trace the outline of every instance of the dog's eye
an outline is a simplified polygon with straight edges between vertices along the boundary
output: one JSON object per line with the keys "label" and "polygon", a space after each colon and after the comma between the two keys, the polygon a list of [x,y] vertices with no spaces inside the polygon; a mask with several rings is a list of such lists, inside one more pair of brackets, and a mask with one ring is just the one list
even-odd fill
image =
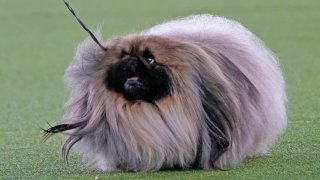
{"label": "dog's eye", "polygon": [[143,58],[144,57],[146,62],[152,67],[155,67],[157,64],[153,55],[148,49],[146,49],[143,54]]}
{"label": "dog's eye", "polygon": [[155,63],[155,62],[154,58],[147,58],[146,60],[150,65],[154,65]]}

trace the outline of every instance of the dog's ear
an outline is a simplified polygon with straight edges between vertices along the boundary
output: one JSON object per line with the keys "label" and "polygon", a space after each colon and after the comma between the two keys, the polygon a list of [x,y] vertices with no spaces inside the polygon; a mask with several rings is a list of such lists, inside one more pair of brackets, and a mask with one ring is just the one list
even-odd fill
{"label": "dog's ear", "polygon": [[81,94],[79,92],[78,96],[69,100],[65,107],[65,111],[69,112],[71,114],[67,117],[64,117],[65,121],[67,120],[71,123],[65,123],[52,126],[48,123],[49,127],[48,129],[42,129],[42,137],[44,141],[48,139],[51,136],[57,133],[62,133],[69,130],[78,129],[70,134],[74,134],[85,127],[86,127],[90,115],[87,113],[88,99],[87,101],[88,96],[86,92]]}
{"label": "dog's ear", "polygon": [[[68,124],[61,124],[54,126],[50,126],[50,128],[46,129],[41,129],[43,130],[43,134],[42,135],[43,141],[45,141],[51,136],[57,133],[62,133],[69,130],[78,129],[78,130],[83,128],[86,126],[87,122],[85,121],[80,121],[80,122]],[[74,136],[69,136],[65,141],[61,149],[62,155],[62,156],[66,161],[69,153],[69,152],[73,145],[82,139],[82,136],[76,136],[72,135]]]}
{"label": "dog's ear", "polygon": [[47,129],[42,129],[43,131],[43,139],[44,141],[54,134],[63,132],[74,129],[78,128],[82,129],[81,128],[85,127],[85,126],[87,122],[85,121],[83,121],[79,122],[71,124],[59,124],[55,126],[48,125],[51,127]]}
{"label": "dog's ear", "polygon": [[[211,167],[218,168],[214,166],[215,161],[227,150],[230,144],[231,139],[228,134],[232,128],[232,117],[227,114],[229,112],[224,103],[219,100],[218,99],[215,94],[202,84],[200,85],[201,89],[201,93],[202,105],[204,115],[203,116],[204,124],[203,129],[205,136],[205,137],[209,137],[209,140],[200,136],[198,142],[197,155],[195,160],[191,168],[197,168],[201,167],[202,156],[204,152],[210,157],[209,162]],[[209,152],[205,152],[209,150]]]}
{"label": "dog's ear", "polygon": [[230,139],[228,133],[229,130],[231,130],[231,116],[227,114],[229,112],[227,108],[224,103],[219,100],[213,93],[204,86],[202,86],[202,104],[204,112],[204,119],[205,123],[210,139],[211,148],[210,157],[210,162],[213,164],[219,158],[222,153],[226,151],[229,146]]}

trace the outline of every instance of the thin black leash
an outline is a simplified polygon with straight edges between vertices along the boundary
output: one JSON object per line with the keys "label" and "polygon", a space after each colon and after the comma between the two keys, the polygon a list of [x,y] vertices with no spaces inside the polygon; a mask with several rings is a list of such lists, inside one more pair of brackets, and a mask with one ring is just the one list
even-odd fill
{"label": "thin black leash", "polygon": [[82,27],[89,33],[91,37],[99,46],[102,50],[107,51],[107,50],[108,49],[103,46],[102,45],[95,36],[86,26],[78,16],[77,16],[72,8],[66,0],[64,0],[65,5],[66,5],[69,10],[77,20]]}

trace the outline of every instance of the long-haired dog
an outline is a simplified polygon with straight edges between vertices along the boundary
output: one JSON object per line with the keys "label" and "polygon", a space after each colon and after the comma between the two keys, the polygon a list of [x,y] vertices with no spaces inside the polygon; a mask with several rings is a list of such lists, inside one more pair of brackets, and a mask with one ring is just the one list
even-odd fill
{"label": "long-haired dog", "polygon": [[100,170],[105,171],[152,171],[166,168],[197,168],[208,169],[229,167],[240,163],[247,157],[266,154],[270,147],[286,128],[286,99],[284,81],[275,56],[258,38],[239,23],[225,18],[209,15],[198,15],[163,23],[140,33],[116,38],[99,46],[89,38],[78,45],[74,59],[65,73],[65,81],[70,90],[70,98],[65,107],[63,123],[45,130],[46,136],[64,131],[68,136],[62,147],[62,152],[65,157],[72,147]]}

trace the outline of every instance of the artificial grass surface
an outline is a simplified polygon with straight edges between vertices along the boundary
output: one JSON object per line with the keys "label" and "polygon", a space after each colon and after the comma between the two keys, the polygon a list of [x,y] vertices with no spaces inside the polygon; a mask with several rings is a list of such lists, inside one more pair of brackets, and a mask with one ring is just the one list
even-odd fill
{"label": "artificial grass surface", "polygon": [[312,0],[287,0],[257,1],[253,0],[235,1],[209,1],[201,0],[189,2],[178,0],[140,0],[124,2],[116,0],[104,1],[93,0],[89,1],[74,1],[70,2],[85,22],[92,27],[102,23],[102,33],[105,39],[118,35],[139,31],[160,22],[182,16],[203,13],[214,13],[233,18],[241,22],[259,36],[279,57],[287,83],[287,90],[289,102],[288,109],[289,122],[287,131],[273,149],[271,156],[250,159],[241,165],[226,171],[203,171],[199,170],[179,171],[164,171],[152,173],[104,173],[84,170],[75,156],[71,156],[69,164],[64,163],[59,157],[58,148],[62,141],[62,136],[58,135],[50,139],[45,143],[41,143],[40,136],[40,127],[47,127],[46,121],[55,124],[62,115],[62,106],[67,98],[67,94],[63,86],[62,77],[65,69],[72,58],[76,44],[88,36],[79,26],[63,5],[62,0],[43,1],[39,0],[20,1],[0,0],[0,149],[0,179],[94,179],[96,175],[101,179],[113,178],[126,179],[132,178],[157,179],[189,179],[193,178],[214,179],[320,179],[320,90],[319,76],[320,64],[320,10],[320,1]]}

